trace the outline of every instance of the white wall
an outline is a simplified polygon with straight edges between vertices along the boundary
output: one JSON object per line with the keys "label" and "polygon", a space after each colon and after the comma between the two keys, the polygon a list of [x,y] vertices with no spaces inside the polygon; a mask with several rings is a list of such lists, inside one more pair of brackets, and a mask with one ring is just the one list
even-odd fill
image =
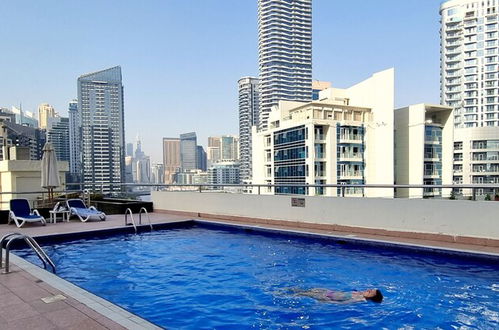
{"label": "white wall", "polygon": [[296,221],[311,223],[332,224],[356,227],[412,232],[441,234],[484,238],[499,239],[499,228],[497,216],[499,212],[499,202],[444,200],[361,198],[344,198],[309,196],[305,197],[306,207],[291,207],[291,196],[269,195],[230,194],[222,193],[174,192],[158,192],[152,191],[152,198],[155,210],[168,210],[265,219]]}
{"label": "white wall", "polygon": [[[366,150],[368,159],[366,163],[366,183],[371,184],[390,184],[394,182],[394,170],[393,168],[394,160],[394,69],[392,68],[374,74],[369,78],[349,88],[347,93],[352,105],[358,106],[371,107],[373,116],[371,124],[367,126],[367,145]],[[393,190],[389,189],[366,189],[366,195],[374,197],[393,197]]]}

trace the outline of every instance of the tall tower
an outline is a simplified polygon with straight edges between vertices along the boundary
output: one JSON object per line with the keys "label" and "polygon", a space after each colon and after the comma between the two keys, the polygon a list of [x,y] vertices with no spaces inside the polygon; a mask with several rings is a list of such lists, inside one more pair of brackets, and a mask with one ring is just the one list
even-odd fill
{"label": "tall tower", "polygon": [[102,184],[105,192],[122,190],[118,184],[125,181],[125,170],[124,161],[125,153],[124,130],[124,104],[121,68],[118,66],[111,68],[83,75],[78,78],[78,109],[80,113],[81,127],[82,155],[83,180],[85,186],[92,187],[92,183]]}
{"label": "tall tower", "polygon": [[49,104],[45,103],[39,105],[38,110],[38,116],[39,128],[42,129],[47,129],[49,125],[50,120],[56,117],[57,115],[54,108]]}
{"label": "tall tower", "polygon": [[259,59],[260,97],[260,118],[259,123],[261,129],[266,129],[268,125],[268,115],[272,106],[277,105],[279,100],[301,101],[310,102],[312,97],[312,0],[258,0]]}
{"label": "tall tower", "polygon": [[181,167],[183,171],[196,169],[198,164],[196,159],[197,149],[197,138],[195,132],[189,132],[191,133],[180,134],[180,155]]}
{"label": "tall tower", "polygon": [[440,8],[441,22],[441,103],[454,108],[454,173],[453,182],[457,184],[488,183],[499,184],[499,154],[496,150],[499,146],[499,96],[498,44],[499,36],[498,23],[499,3],[495,1],[461,0],[451,0],[443,3]]}
{"label": "tall tower", "polygon": [[49,129],[47,131],[47,141],[52,143],[56,153],[57,159],[60,161],[70,161],[70,146],[69,119],[65,117],[59,117],[57,121],[52,122]]}
{"label": "tall tower", "polygon": [[238,81],[239,91],[239,138],[240,148],[239,152],[240,162],[240,177],[241,181],[250,181],[252,174],[251,170],[252,164],[252,150],[251,146],[252,136],[252,126],[258,126],[259,120],[259,79],[252,77],[243,77]]}
{"label": "tall tower", "polygon": [[75,98],[74,100],[70,101],[68,106],[69,122],[69,146],[70,156],[69,160],[70,170],[70,178],[67,182],[81,182],[81,122],[79,113],[78,108],[78,102]]}
{"label": "tall tower", "polygon": [[175,183],[175,175],[179,170],[181,165],[180,158],[180,138],[163,138],[163,155],[164,177],[164,184],[171,184]]}

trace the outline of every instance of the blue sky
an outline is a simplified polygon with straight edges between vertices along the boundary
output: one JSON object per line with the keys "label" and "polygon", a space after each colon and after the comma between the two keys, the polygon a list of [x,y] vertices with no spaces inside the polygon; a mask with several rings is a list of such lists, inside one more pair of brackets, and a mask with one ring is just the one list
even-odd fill
{"label": "blue sky", "polygon": [[[63,115],[67,115],[67,103],[76,96],[76,80],[79,75],[121,64],[125,91],[125,126],[127,143],[140,134],[145,152],[156,162],[162,162],[161,139],[192,131],[198,132],[198,144],[206,146],[208,136],[238,133],[237,81],[241,76],[258,75],[257,50],[257,0],[178,0],[118,1],[0,0],[0,106],[8,107],[22,103],[24,110],[35,111],[39,103],[50,103]],[[397,107],[420,102],[439,103],[439,0],[313,0],[313,79],[331,81],[335,87],[348,87],[380,70],[395,67],[396,78],[395,103]]]}

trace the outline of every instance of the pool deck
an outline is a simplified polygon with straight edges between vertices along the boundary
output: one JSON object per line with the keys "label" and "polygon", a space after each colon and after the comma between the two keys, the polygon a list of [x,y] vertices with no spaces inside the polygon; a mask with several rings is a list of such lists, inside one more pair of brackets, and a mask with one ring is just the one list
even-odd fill
{"label": "pool deck", "polygon": [[[11,273],[0,275],[0,329],[139,329],[153,329],[157,327],[140,318],[41,269],[28,263],[22,259],[11,255]],[[151,224],[192,220],[204,220],[265,228],[331,235],[338,237],[353,238],[446,249],[499,255],[499,247],[474,245],[376,235],[372,235],[316,229],[284,225],[264,224],[239,221],[235,222],[226,220],[202,218],[165,212],[150,213]],[[90,222],[84,223],[74,220],[41,226],[37,224],[28,224],[23,228],[18,228],[14,225],[0,225],[0,236],[14,232],[18,232],[35,237],[40,236],[124,227],[124,215],[110,215],[105,222]]]}

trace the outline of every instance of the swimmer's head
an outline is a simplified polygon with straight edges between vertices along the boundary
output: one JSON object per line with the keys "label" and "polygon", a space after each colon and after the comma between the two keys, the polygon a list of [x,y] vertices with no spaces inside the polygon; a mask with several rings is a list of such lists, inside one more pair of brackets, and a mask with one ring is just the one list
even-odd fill
{"label": "swimmer's head", "polygon": [[363,292],[363,297],[367,300],[373,301],[374,302],[381,303],[383,299],[383,296],[380,290],[376,289],[370,289]]}

